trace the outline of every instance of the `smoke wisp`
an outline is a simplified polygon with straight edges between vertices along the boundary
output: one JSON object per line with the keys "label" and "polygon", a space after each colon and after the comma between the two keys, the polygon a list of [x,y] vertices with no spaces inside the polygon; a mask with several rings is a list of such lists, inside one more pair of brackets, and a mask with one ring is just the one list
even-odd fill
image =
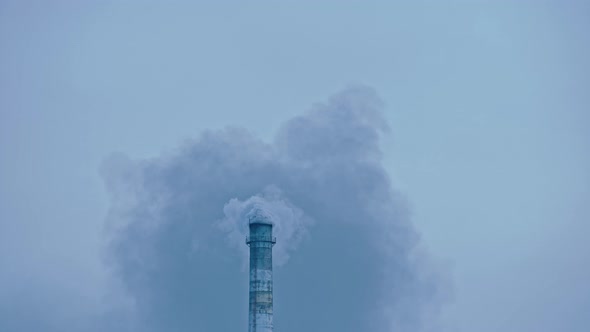
{"label": "smoke wisp", "polygon": [[253,196],[243,201],[236,198],[232,199],[223,206],[224,217],[219,223],[220,229],[227,233],[229,243],[242,253],[245,262],[247,262],[248,256],[248,247],[244,246],[244,240],[249,232],[249,222],[250,218],[256,215],[273,224],[273,235],[279,239],[273,249],[273,264],[276,266],[281,266],[286,263],[291,252],[295,250],[307,232],[307,227],[313,222],[310,218],[304,215],[303,211],[292,204],[282,196],[280,189],[275,186],[270,186],[261,194]]}

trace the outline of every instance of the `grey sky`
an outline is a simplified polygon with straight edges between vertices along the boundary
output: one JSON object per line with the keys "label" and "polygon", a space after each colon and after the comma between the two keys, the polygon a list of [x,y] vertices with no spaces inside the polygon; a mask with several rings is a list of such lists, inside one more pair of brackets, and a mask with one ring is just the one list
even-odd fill
{"label": "grey sky", "polygon": [[[88,326],[88,321],[118,299],[121,287],[101,260],[105,250],[105,221],[110,200],[99,173],[100,165],[114,152],[122,152],[134,160],[162,156],[206,129],[219,129],[228,125],[244,127],[269,143],[281,124],[352,83],[362,83],[373,87],[386,104],[384,110],[392,131],[381,143],[385,164],[395,187],[405,195],[411,210],[411,219],[422,238],[421,244],[453,278],[452,298],[442,307],[441,324],[452,331],[587,331],[590,302],[590,249],[587,242],[590,189],[589,180],[590,68],[590,7],[584,1],[520,1],[384,2],[268,2],[206,4],[180,1],[169,4],[139,1],[1,1],[0,6],[0,286],[0,322],[12,330],[63,330],[65,326]],[[130,305],[121,300],[121,312]]]}

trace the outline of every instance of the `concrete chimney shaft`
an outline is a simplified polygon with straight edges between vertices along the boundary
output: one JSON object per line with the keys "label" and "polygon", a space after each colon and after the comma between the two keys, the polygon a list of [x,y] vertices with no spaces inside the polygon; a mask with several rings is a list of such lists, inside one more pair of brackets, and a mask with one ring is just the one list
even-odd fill
{"label": "concrete chimney shaft", "polygon": [[272,224],[263,218],[256,216],[250,218],[249,228],[250,236],[245,239],[250,248],[249,303],[249,332],[273,332],[273,288],[272,265],[272,248],[276,241],[272,234]]}

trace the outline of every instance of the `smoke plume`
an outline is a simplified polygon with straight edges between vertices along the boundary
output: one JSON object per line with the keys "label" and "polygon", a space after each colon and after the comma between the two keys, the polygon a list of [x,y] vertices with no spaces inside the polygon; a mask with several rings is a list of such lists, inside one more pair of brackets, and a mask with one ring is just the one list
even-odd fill
{"label": "smoke plume", "polygon": [[273,224],[273,235],[281,240],[273,247],[273,262],[275,266],[281,266],[288,260],[290,252],[294,251],[307,231],[307,226],[311,223],[311,219],[305,216],[302,210],[298,208],[282,197],[281,190],[274,185],[265,189],[262,194],[253,196],[243,201],[236,198],[231,199],[223,208],[224,215],[224,219],[220,221],[219,225],[222,230],[226,232],[230,244],[242,253],[245,263],[248,258],[248,247],[244,246],[244,240],[249,232],[249,222],[250,218],[256,215]]}
{"label": "smoke plume", "polygon": [[104,164],[103,173],[112,196],[112,207],[108,219],[110,239],[108,255],[116,276],[121,281],[134,305],[138,328],[144,331],[201,331],[216,332],[246,329],[247,319],[247,274],[243,267],[247,246],[243,243],[247,232],[248,214],[255,210],[264,212],[273,223],[277,242],[275,249],[275,327],[277,331],[395,331],[400,332],[429,330],[441,296],[440,277],[424,255],[418,253],[419,238],[410,221],[403,201],[395,190],[381,162],[380,137],[389,130],[382,113],[382,103],[371,88],[353,87],[343,91],[305,113],[289,120],[280,127],[273,143],[262,142],[246,130],[233,128],[206,132],[167,155],[148,160],[131,160],[123,156],[114,156]]}

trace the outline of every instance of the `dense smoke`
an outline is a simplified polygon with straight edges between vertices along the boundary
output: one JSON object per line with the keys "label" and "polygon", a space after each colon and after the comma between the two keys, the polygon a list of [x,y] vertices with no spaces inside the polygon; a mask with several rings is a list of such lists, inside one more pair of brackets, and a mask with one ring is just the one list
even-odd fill
{"label": "dense smoke", "polygon": [[249,231],[248,227],[250,218],[256,215],[260,218],[267,221],[273,225],[273,235],[282,240],[273,247],[273,262],[275,266],[281,266],[289,259],[289,253],[295,249],[307,231],[306,226],[310,224],[311,220],[304,215],[303,211],[293,205],[283,198],[279,188],[272,186],[265,189],[263,194],[253,196],[244,201],[234,198],[229,201],[224,207],[223,210],[225,217],[219,224],[220,228],[227,233],[230,244],[236,247],[243,255],[244,259],[248,258],[248,249],[244,244],[244,240]]}
{"label": "dense smoke", "polygon": [[303,331],[395,331],[399,332],[428,330],[439,299],[440,279],[423,256],[417,253],[418,236],[408,219],[407,211],[381,163],[380,137],[389,130],[382,113],[382,103],[370,88],[354,86],[334,96],[327,103],[314,106],[311,110],[284,123],[273,142],[267,143],[255,138],[247,130],[234,128],[208,132],[167,155],[149,160],[132,161],[122,156],[114,156],[105,163],[103,172],[112,196],[112,207],[108,218],[110,239],[109,250],[110,262],[133,304],[137,327],[143,331],[198,331],[219,332],[244,330],[247,325],[248,277],[244,267],[248,214],[256,208],[271,216],[277,241],[275,249],[275,329],[282,332]]}

